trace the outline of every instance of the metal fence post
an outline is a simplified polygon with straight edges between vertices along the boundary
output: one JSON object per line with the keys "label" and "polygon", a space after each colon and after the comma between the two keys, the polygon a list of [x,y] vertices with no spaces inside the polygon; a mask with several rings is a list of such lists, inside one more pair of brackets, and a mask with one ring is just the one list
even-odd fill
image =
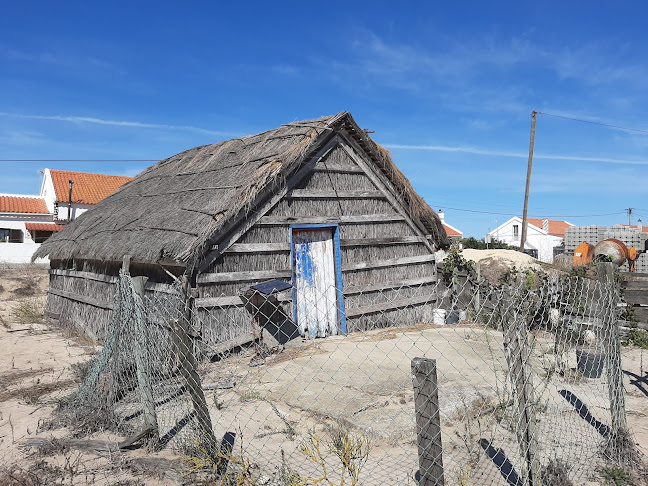
{"label": "metal fence post", "polygon": [[625,392],[623,384],[623,376],[621,362],[621,351],[619,325],[614,309],[618,300],[616,293],[613,288],[614,284],[614,264],[609,262],[597,263],[597,271],[602,287],[602,316],[603,344],[605,349],[609,396],[611,413],[612,437],[618,437],[621,432],[627,428],[625,401]]}
{"label": "metal fence post", "polygon": [[537,437],[535,432],[536,416],[533,385],[529,368],[529,362],[531,351],[528,341],[528,332],[525,320],[521,318],[518,313],[519,303],[515,302],[514,295],[508,288],[504,295],[503,305],[505,306],[504,318],[502,322],[505,353],[519,418],[516,431],[521,456],[523,463],[521,467],[521,477],[523,486],[533,486],[541,484],[537,454]]}
{"label": "metal fence post", "polygon": [[442,449],[438,394],[436,360],[424,358],[414,358],[411,362],[411,368],[413,375],[413,385],[414,391],[420,479],[419,486],[444,486],[444,473],[442,457]]}

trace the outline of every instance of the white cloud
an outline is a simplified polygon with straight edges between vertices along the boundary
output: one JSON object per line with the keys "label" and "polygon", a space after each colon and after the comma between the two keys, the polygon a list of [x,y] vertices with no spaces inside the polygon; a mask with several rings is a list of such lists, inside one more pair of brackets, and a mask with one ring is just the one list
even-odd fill
{"label": "white cloud", "polygon": [[[451,152],[466,153],[478,155],[507,157],[524,158],[528,158],[528,153],[495,150],[460,146],[424,145],[383,144],[384,148],[393,149],[416,150],[447,152]],[[648,165],[648,160],[639,160],[621,159],[602,157],[592,157],[572,155],[550,154],[534,153],[534,159],[559,160],[564,160],[588,162],[594,162],[614,164],[633,165]]]}
{"label": "white cloud", "polygon": [[170,130],[181,130],[190,131],[218,136],[239,136],[241,135],[228,132],[212,130],[188,125],[179,125],[157,124],[134,121],[129,121],[111,120],[93,117],[73,116],[43,115],[32,115],[4,112],[0,112],[0,116],[25,119],[42,120],[58,121],[82,124],[93,124],[115,126],[122,127]]}

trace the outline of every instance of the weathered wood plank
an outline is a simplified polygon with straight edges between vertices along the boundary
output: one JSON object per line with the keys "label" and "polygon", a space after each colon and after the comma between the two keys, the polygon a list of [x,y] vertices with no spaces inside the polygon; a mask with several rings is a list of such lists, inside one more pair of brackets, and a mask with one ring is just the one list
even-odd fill
{"label": "weathered wood plank", "polygon": [[369,262],[348,263],[342,265],[342,271],[344,272],[388,267],[431,262],[435,261],[435,254],[428,254],[426,255],[421,255],[415,256],[381,260]]}
{"label": "weathered wood plank", "polygon": [[102,301],[98,299],[90,297],[85,296],[71,292],[59,289],[49,288],[48,293],[62,297],[79,302],[91,305],[97,307],[109,310],[113,310],[113,304],[108,302]]}
{"label": "weathered wood plank", "polygon": [[634,307],[633,310],[635,316],[638,321],[644,322],[648,322],[648,307]]}
{"label": "weathered wood plank", "polygon": [[295,189],[286,193],[286,197],[292,199],[336,199],[340,198],[347,199],[385,199],[386,195],[380,191],[376,190],[369,190],[365,191],[357,190],[321,190]]}
{"label": "weathered wood plank", "polygon": [[412,360],[411,365],[414,393],[416,425],[420,477],[419,486],[444,486],[444,470],[442,456],[442,443],[436,360],[418,357]]}
{"label": "weathered wood plank", "polygon": [[116,283],[119,277],[108,275],[100,274],[92,272],[69,270],[53,269],[49,270],[50,275],[55,275],[69,277],[79,278],[96,281],[111,283]]}
{"label": "weathered wood plank", "polygon": [[626,290],[624,295],[624,299],[628,304],[635,305],[648,305],[648,287],[644,290]]}
{"label": "weathered wood plank", "polygon": [[[196,298],[194,301],[197,308],[204,308],[204,309],[216,307],[244,307],[245,304],[239,296],[219,296],[217,297],[210,297]],[[289,302],[293,300],[291,294],[284,294],[278,293],[273,296],[280,302]]]}
{"label": "weathered wood plank", "polygon": [[[340,247],[346,247],[375,246],[383,246],[403,244],[424,243],[426,238],[416,236],[400,236],[396,237],[374,238],[340,239]],[[265,253],[286,252],[290,251],[290,243],[286,242],[282,243],[236,243],[231,245],[224,253]]]}
{"label": "weathered wood plank", "polygon": [[329,223],[352,224],[362,224],[371,223],[392,222],[405,221],[405,217],[399,214],[395,213],[393,214],[348,215],[336,216],[332,217],[320,216],[298,217],[300,216],[264,216],[255,224],[263,226],[271,226],[297,224],[318,224]]}
{"label": "weathered wood plank", "polygon": [[[114,284],[118,281],[118,277],[109,275],[99,274],[92,272],[70,270],[50,269],[49,274],[70,277],[103,282],[107,283]],[[171,285],[162,283],[152,282],[146,282],[145,289],[146,290],[169,293],[174,293],[176,292]]]}
{"label": "weathered wood plank", "polygon": [[198,285],[199,284],[225,282],[239,282],[254,281],[272,279],[290,278],[292,275],[292,270],[263,270],[259,271],[228,272],[218,273],[205,273],[198,275],[197,280]]}
{"label": "weathered wood plank", "polygon": [[360,167],[347,164],[343,164],[328,162],[324,163],[319,163],[314,166],[313,171],[318,172],[343,173],[341,174],[364,174],[364,171]]}
{"label": "weathered wood plank", "polygon": [[[215,273],[206,273],[200,274],[197,278],[198,284],[225,282],[237,282],[254,281],[277,278],[292,278],[292,270],[288,269],[282,269],[280,270],[269,270]],[[436,257],[432,254],[382,260],[371,262],[362,262],[350,264],[345,264],[341,267],[343,272],[404,265],[433,262]]]}
{"label": "weathered wood plank", "polygon": [[283,243],[234,243],[223,253],[263,253],[286,252],[290,252],[290,243],[287,242]]}
{"label": "weathered wood plank", "polygon": [[374,238],[346,239],[340,239],[340,247],[377,246],[394,245],[401,244],[424,243],[427,241],[424,237],[416,236],[394,236],[396,237]]}
{"label": "weathered wood plank", "polygon": [[254,333],[245,333],[235,338],[210,347],[210,352],[213,353],[212,356],[215,356],[227,354],[232,349],[245,345],[254,341],[256,337],[255,337]]}
{"label": "weathered wood plank", "polygon": [[392,301],[375,304],[369,306],[346,309],[345,314],[346,318],[351,318],[383,312],[407,307],[417,305],[436,302],[436,296],[431,294],[413,297]]}
{"label": "weathered wood plank", "polygon": [[345,296],[380,291],[385,290],[398,289],[402,287],[409,287],[422,285],[436,282],[438,278],[434,275],[432,276],[428,276],[410,279],[404,279],[396,281],[369,284],[365,285],[358,285],[344,288],[343,292]]}

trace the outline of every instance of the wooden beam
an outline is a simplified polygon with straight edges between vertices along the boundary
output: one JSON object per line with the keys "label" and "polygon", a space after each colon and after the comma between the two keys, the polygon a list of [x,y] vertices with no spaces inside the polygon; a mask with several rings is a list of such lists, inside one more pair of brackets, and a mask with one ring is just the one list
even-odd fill
{"label": "wooden beam", "polygon": [[417,278],[386,282],[387,283],[377,283],[364,285],[358,285],[344,288],[343,292],[345,296],[354,295],[365,293],[381,291],[385,290],[398,289],[402,287],[407,287],[418,286],[430,283],[434,283],[438,280],[436,276],[426,276]]}
{"label": "wooden beam", "polygon": [[79,278],[96,281],[111,283],[116,283],[119,277],[108,275],[100,274],[92,272],[70,270],[50,269],[49,271],[50,275],[55,275],[59,276]]}
{"label": "wooden beam", "polygon": [[381,260],[369,262],[348,263],[342,265],[342,272],[348,271],[365,270],[371,269],[414,264],[435,262],[435,254],[427,254],[425,255],[421,255],[415,256]]}
{"label": "wooden beam", "polygon": [[113,310],[113,304],[94,298],[85,296],[64,290],[58,289],[49,288],[47,292],[51,294],[55,295],[86,304],[105,309],[109,310]]}
{"label": "wooden beam", "polygon": [[[375,238],[340,239],[340,247],[346,247],[377,246],[383,246],[403,244],[423,243],[425,238],[417,236],[401,236],[397,237]],[[232,245],[224,252],[225,254],[242,253],[265,253],[290,252],[290,244],[286,242],[284,243],[236,243]]]}
{"label": "wooden beam", "polygon": [[[111,284],[115,284],[118,280],[118,277],[114,276],[82,271],[50,269],[49,273],[55,275],[97,281]],[[161,283],[147,281],[145,285],[145,290],[168,293],[172,294],[177,292],[172,285]]]}
{"label": "wooden beam", "polygon": [[437,299],[435,295],[429,294],[421,296],[413,297],[398,300],[375,304],[369,306],[346,309],[345,314],[347,318],[352,318],[359,317],[363,315],[367,315],[418,305],[436,302]]}
{"label": "wooden beam", "polygon": [[292,270],[262,270],[260,271],[225,272],[221,273],[204,273],[197,276],[197,284],[228,282],[239,282],[254,281],[271,279],[292,278]]}
{"label": "wooden beam", "polygon": [[[197,298],[194,300],[196,307],[205,309],[209,308],[218,307],[228,308],[229,307],[244,307],[245,304],[239,296],[219,296],[217,297],[209,297]],[[288,302],[292,301],[292,295],[282,295],[279,293],[274,295],[279,302]]]}
{"label": "wooden beam", "polygon": [[341,173],[344,174],[364,174],[364,170],[360,167],[347,164],[341,164],[330,162],[323,163],[319,162],[321,163],[316,164],[312,171],[319,172]]}
{"label": "wooden beam", "polygon": [[411,360],[411,367],[413,382],[419,466],[419,486],[444,486],[444,470],[442,456],[442,443],[436,360],[418,357]]}
{"label": "wooden beam", "polygon": [[386,197],[383,192],[376,190],[369,190],[365,191],[361,190],[321,190],[295,189],[286,193],[286,197],[292,199],[375,199],[385,199]]}
{"label": "wooden beam", "polygon": [[[237,272],[205,273],[198,275],[197,280],[198,284],[230,282],[240,282],[288,278],[292,277],[292,269],[276,270],[245,271]],[[435,261],[435,256],[431,254],[382,260],[371,262],[362,262],[350,264],[344,264],[342,267],[342,272],[407,265],[412,264],[426,263]]]}
{"label": "wooden beam", "polygon": [[284,243],[233,243],[224,253],[230,254],[231,253],[273,253],[277,252],[290,251],[290,245],[289,241]]}
{"label": "wooden beam", "polygon": [[426,243],[426,238],[421,236],[395,236],[397,237],[373,238],[347,239],[340,239],[340,247],[378,246],[393,245],[401,244]]}
{"label": "wooden beam", "polygon": [[222,342],[210,347],[209,350],[212,354],[212,356],[224,355],[234,348],[239,347],[252,342],[256,339],[254,333],[245,333],[235,338],[224,342]]}
{"label": "wooden beam", "polygon": [[271,226],[297,224],[318,224],[329,223],[352,224],[363,224],[405,221],[405,217],[399,214],[396,213],[392,214],[351,215],[345,215],[332,217],[322,216],[306,216],[302,217],[296,216],[264,216],[256,223],[262,226]]}

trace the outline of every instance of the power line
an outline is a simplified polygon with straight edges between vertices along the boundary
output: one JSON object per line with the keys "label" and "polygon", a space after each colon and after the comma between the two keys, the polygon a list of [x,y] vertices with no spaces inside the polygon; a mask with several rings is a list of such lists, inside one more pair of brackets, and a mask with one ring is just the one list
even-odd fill
{"label": "power line", "polygon": [[597,125],[612,128],[630,131],[642,133],[648,133],[648,130],[625,127],[599,122],[589,120],[585,120],[566,116],[553,114],[548,113],[539,111],[538,113],[543,115],[575,121]]}
{"label": "power line", "polygon": [[[622,214],[626,214],[626,211],[618,211],[611,213],[596,214],[576,215],[544,215],[545,218],[549,217],[554,218],[582,218],[595,217],[608,216]],[[443,209],[447,209],[466,212],[474,213],[487,214],[509,216],[520,216],[516,213],[509,213],[475,210],[463,208],[456,208],[443,205],[438,207],[443,207]],[[542,219],[540,218],[531,218],[534,219]]]}

